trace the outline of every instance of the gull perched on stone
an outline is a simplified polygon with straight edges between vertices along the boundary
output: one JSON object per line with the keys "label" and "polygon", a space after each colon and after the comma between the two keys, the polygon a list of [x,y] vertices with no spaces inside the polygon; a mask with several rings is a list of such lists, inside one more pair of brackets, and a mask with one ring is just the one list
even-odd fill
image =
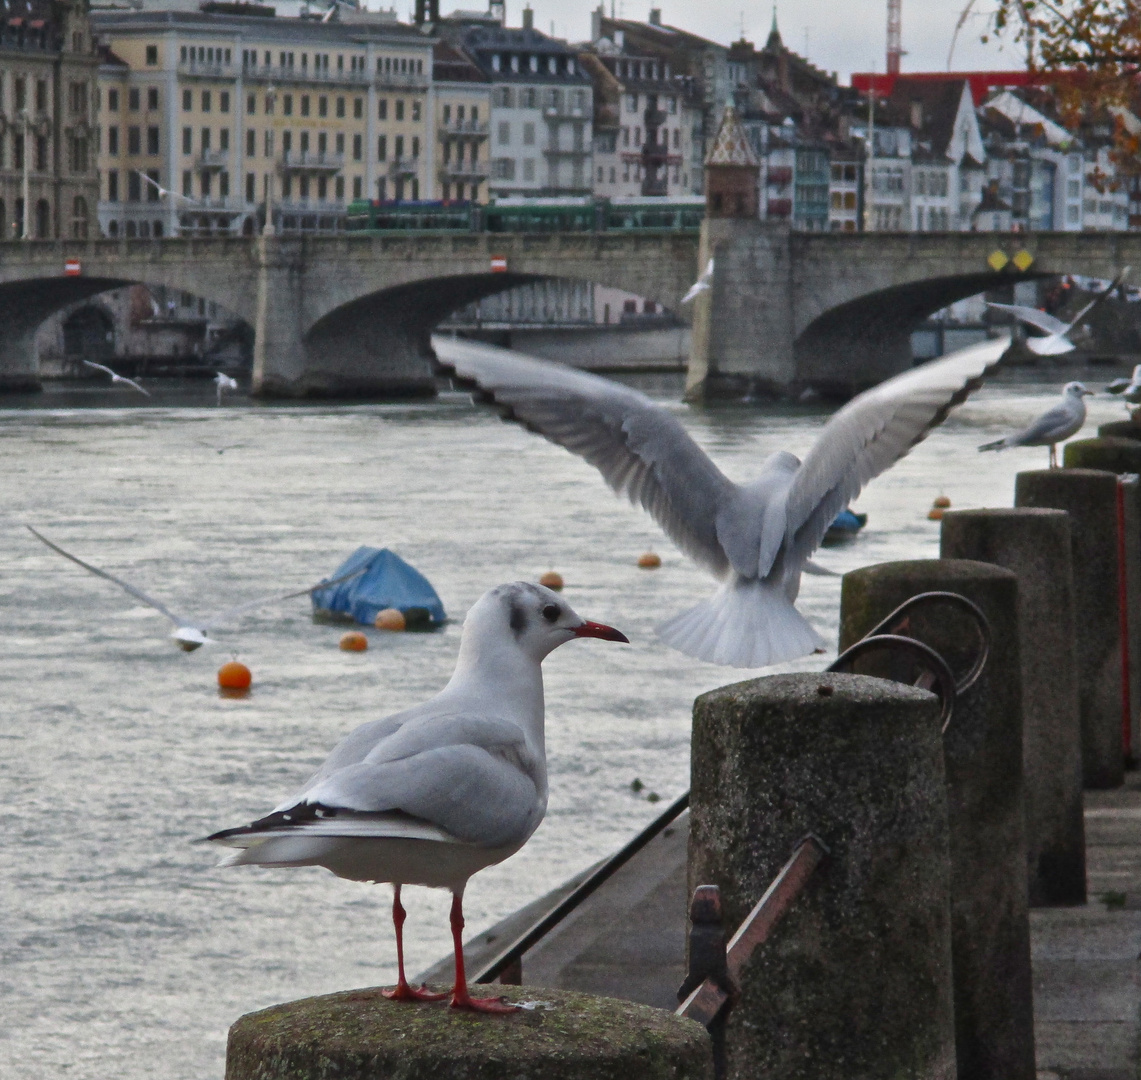
{"label": "gull perched on stone", "polygon": [[111,378],[112,384],[123,384],[137,391],[145,396],[150,397],[150,393],[135,381],[126,377],[119,375],[107,366],[86,360],[82,360],[84,365],[108,374]]}
{"label": "gull perched on stone", "polygon": [[1075,381],[1066,384],[1063,390],[1061,400],[1040,416],[1021,432],[978,446],[979,451],[998,451],[1012,447],[1031,446],[1049,446],[1049,468],[1057,467],[1056,444],[1069,438],[1080,430],[1086,420],[1086,408],[1084,397],[1093,394],[1080,382]]}
{"label": "gull perched on stone", "polygon": [[988,307],[1008,312],[1020,320],[1043,331],[1046,336],[1026,338],[1026,346],[1037,355],[1060,355],[1073,351],[1076,347],[1069,336],[1087,314],[1106,299],[1119,287],[1130,270],[1127,265],[1107,288],[1086,304],[1068,324],[1041,310],[1028,306],[988,302]]}
{"label": "gull perched on stone", "polygon": [[205,839],[237,848],[221,865],[322,866],[349,880],[392,883],[399,976],[390,998],[407,1001],[444,997],[408,985],[404,968],[402,885],[412,884],[449,889],[453,895],[451,926],[456,957],[452,1007],[492,1012],[514,1011],[500,999],[471,999],[467,986],[462,947],[462,898],[468,879],[481,869],[503,861],[525,844],[545,816],[548,794],[544,733],[543,659],[557,647],[575,638],[590,637],[626,642],[625,636],[611,627],[581,619],[561,597],[545,587],[517,581],[490,590],[470,609],[464,624],[455,672],[443,691],[426,702],[390,716],[365,723],[344,738],[312,778],[265,817],[249,825],[217,832]]}
{"label": "gull perched on stone", "polygon": [[710,258],[705,268],[697,280],[682,298],[681,303],[686,304],[692,302],[702,293],[711,290],[714,271],[714,259]]}
{"label": "gull perched on stone", "polygon": [[360,574],[363,568],[331,581],[324,581],[303,590],[263,597],[234,606],[200,621],[192,621],[174,613],[161,603],[137,587],[114,575],[82,560],[48,539],[30,525],[26,525],[29,531],[49,548],[91,573],[115,584],[130,595],[163,614],[176,627],[170,635],[180,648],[189,653],[214,640],[207,635],[208,631],[246,612],[268,604],[307,595]]}
{"label": "gull perched on stone", "polygon": [[824,641],[794,607],[802,572],[817,569],[809,560],[833,521],[869,481],[899,460],[979,384],[1008,348],[1009,338],[986,342],[910,370],[859,395],[831,417],[803,461],[782,450],[767,457],[754,480],[741,485],[729,480],[696,444],[673,413],[637,391],[598,376],[488,346],[440,337],[432,340],[440,365],[462,385],[474,387],[478,400],[499,406],[504,415],[594,464],[612,490],[645,508],[682,551],[722,582],[715,595],[656,628],[665,643],[701,660],[738,667],[759,667],[797,658],[823,647]]}

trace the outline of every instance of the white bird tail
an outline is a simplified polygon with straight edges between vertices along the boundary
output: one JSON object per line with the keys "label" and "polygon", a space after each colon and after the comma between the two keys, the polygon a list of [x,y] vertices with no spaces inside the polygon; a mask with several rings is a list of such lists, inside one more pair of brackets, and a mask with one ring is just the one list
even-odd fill
{"label": "white bird tail", "polygon": [[656,632],[665,643],[686,654],[716,664],[749,668],[761,667],[799,658],[825,646],[823,639],[794,607],[781,584],[760,580],[745,580],[735,577],[721,586],[713,596],[657,627]]}

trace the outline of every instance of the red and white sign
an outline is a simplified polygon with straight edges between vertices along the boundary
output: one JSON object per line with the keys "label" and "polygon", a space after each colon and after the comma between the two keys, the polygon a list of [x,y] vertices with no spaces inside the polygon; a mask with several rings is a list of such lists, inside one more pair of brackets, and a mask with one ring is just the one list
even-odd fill
{"label": "red and white sign", "polygon": [[70,258],[65,260],[64,276],[81,276],[81,264],[79,259],[75,258]]}
{"label": "red and white sign", "polygon": [[507,257],[503,255],[493,255],[491,258],[490,267],[492,273],[503,273],[507,272]]}

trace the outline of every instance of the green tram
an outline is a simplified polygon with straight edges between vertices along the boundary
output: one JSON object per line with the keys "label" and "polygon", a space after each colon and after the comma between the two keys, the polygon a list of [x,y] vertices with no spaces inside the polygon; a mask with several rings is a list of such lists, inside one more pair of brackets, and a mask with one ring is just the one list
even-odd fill
{"label": "green tram", "polygon": [[592,198],[506,198],[483,205],[457,201],[396,201],[356,200],[347,207],[346,230],[376,233],[407,232],[451,232],[536,233],[664,231],[682,233],[696,232],[700,227],[705,207],[703,196],[689,196],[676,198],[654,197]]}

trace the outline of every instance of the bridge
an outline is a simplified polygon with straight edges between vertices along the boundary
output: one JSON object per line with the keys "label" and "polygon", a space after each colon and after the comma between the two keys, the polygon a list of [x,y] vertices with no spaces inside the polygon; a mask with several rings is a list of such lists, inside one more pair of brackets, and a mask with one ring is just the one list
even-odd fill
{"label": "bridge", "polygon": [[[926,316],[957,299],[1016,280],[1069,272],[1110,277],[1125,263],[1141,266],[1141,234],[806,234],[766,222],[708,219],[699,236],[664,232],[539,234],[420,234],[6,242],[0,244],[0,313],[6,332],[0,344],[0,389],[26,389],[39,385],[34,331],[54,311],[104,291],[134,283],[161,285],[215,301],[255,327],[254,392],[269,396],[351,397],[432,394],[430,332],[446,315],[470,302],[539,278],[570,278],[614,286],[653,300],[685,317],[680,299],[710,254],[715,256],[714,288],[694,305],[694,346],[689,375],[691,391],[727,394],[814,386],[827,392],[850,393],[909,366],[909,331]],[[998,250],[1009,261],[998,271],[987,260]],[[1012,260],[1022,251],[1033,258],[1023,271]],[[79,274],[65,274],[67,261],[79,261]]]}

